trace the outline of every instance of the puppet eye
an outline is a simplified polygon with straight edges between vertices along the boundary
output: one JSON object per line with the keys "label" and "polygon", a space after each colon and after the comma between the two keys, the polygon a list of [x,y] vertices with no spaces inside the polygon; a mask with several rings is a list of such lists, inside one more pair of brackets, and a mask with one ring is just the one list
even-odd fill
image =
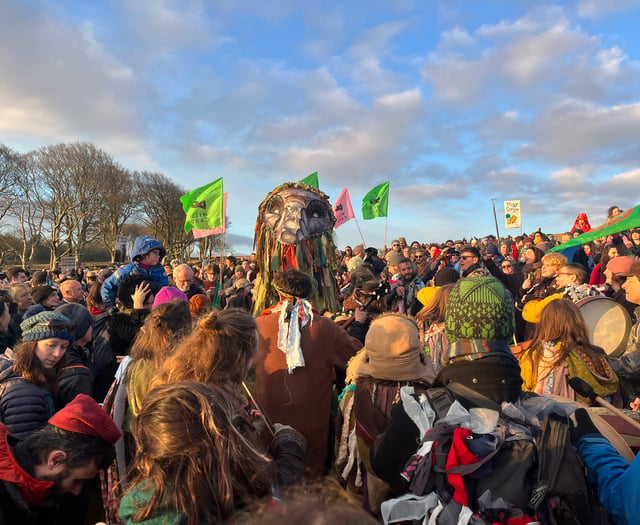
{"label": "puppet eye", "polygon": [[282,197],[278,195],[271,198],[266,208],[266,212],[273,214],[281,215],[284,207],[284,203]]}
{"label": "puppet eye", "polygon": [[307,208],[307,217],[312,218],[320,218],[325,216],[326,212],[324,207],[320,201],[316,200],[310,202]]}

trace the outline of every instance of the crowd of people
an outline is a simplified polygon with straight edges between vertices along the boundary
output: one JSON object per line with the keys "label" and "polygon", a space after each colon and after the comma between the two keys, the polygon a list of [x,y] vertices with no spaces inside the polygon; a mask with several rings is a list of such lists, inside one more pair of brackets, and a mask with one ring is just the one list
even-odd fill
{"label": "crowd of people", "polygon": [[[541,232],[498,239],[494,236],[429,243],[398,239],[382,249],[359,245],[338,251],[335,275],[337,305],[316,312],[312,299],[318,285],[309,274],[290,267],[271,277],[279,301],[262,312],[253,312],[252,289],[263,271],[252,256],[205,261],[168,260],[163,245],[150,235],[136,238],[130,263],[119,267],[77,268],[67,273],[10,266],[0,279],[0,523],[266,523],[274,522],[367,523],[420,520],[436,523],[564,523],[562,515],[579,523],[597,523],[598,512],[617,523],[632,523],[640,510],[639,463],[604,437],[602,422],[582,409],[599,396],[619,408],[640,408],[640,228],[580,245],[569,257],[550,249],[591,229],[586,215],[579,214],[572,230],[558,236]],[[560,484],[557,474],[536,503],[531,496],[552,447],[538,448],[561,418],[568,450],[579,455],[587,469],[584,483],[571,481],[594,497],[586,503],[554,492]],[[583,304],[595,298],[618,310],[629,325],[608,327],[624,336],[616,348],[600,347],[582,313]],[[587,398],[569,387],[572,378],[585,380],[595,395]],[[515,476],[523,474],[522,483],[500,483],[501,476]],[[559,464],[572,464],[567,451]]]}

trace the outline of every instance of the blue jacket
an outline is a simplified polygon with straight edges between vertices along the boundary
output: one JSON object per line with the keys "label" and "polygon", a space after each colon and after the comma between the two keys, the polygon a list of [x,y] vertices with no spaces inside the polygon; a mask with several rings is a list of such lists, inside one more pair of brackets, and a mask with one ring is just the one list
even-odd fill
{"label": "blue jacket", "polygon": [[160,242],[151,236],[140,236],[135,239],[132,255],[132,262],[122,268],[115,271],[103,284],[101,292],[103,304],[103,307],[106,311],[114,305],[118,286],[124,278],[132,274],[137,274],[142,276],[148,280],[158,283],[161,287],[168,285],[168,278],[161,263],[148,269],[148,270],[139,265],[137,258],[146,254],[155,249],[160,249],[160,259],[162,259],[166,253]]}
{"label": "blue jacket", "polygon": [[52,396],[47,389],[26,381],[13,370],[14,361],[8,356],[3,353],[0,357],[0,420],[8,429],[13,436],[22,439],[32,432],[46,425],[49,419],[55,412]]}
{"label": "blue jacket", "polygon": [[631,464],[616,451],[606,438],[598,434],[588,434],[578,439],[578,452],[586,467],[589,481],[596,488],[601,502],[618,525],[630,525],[636,521],[640,515],[640,455],[637,456]]}

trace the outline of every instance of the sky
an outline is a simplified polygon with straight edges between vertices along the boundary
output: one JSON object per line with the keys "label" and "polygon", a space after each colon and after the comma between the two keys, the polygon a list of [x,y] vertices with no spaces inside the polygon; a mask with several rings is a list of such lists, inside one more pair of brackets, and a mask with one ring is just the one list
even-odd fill
{"label": "sky", "polygon": [[[127,169],[161,172],[189,191],[222,176],[228,196],[228,240],[234,253],[250,252],[258,205],[269,192],[283,182],[296,181],[315,171],[332,203],[347,186],[357,218],[334,230],[338,247],[360,243],[377,246],[400,236],[428,243],[497,233],[491,204],[496,208],[500,235],[521,233],[519,229],[505,230],[503,201],[521,200],[523,231],[563,232],[571,228],[578,212],[586,212],[593,226],[603,223],[609,205],[626,209],[640,204],[640,41],[637,37],[640,0],[579,0],[563,2],[516,0],[341,0],[220,0],[216,1],[122,0],[0,0],[0,142],[22,153],[61,142],[90,141]],[[361,199],[375,184],[390,180],[388,219],[362,220]]]}

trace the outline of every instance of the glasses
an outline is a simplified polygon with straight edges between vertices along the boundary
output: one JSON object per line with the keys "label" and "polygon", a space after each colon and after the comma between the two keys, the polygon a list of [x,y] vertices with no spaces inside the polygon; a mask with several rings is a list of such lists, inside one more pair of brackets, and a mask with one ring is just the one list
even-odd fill
{"label": "glasses", "polygon": [[394,244],[396,243],[392,244],[392,247],[397,247],[401,245],[397,244]]}
{"label": "glasses", "polygon": [[464,260],[472,258],[473,258],[476,256],[462,255],[459,257]]}

